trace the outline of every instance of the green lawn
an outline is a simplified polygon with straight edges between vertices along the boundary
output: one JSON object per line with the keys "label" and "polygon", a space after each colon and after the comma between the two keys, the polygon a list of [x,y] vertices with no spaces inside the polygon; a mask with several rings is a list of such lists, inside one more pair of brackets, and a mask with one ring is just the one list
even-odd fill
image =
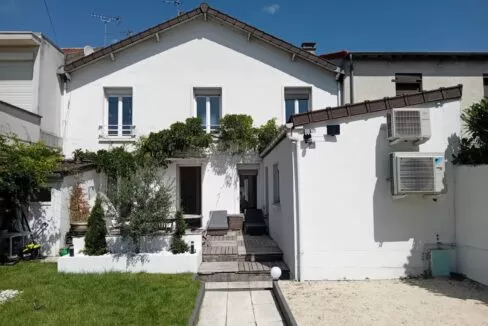
{"label": "green lawn", "polygon": [[193,309],[199,289],[199,282],[194,280],[190,274],[169,275],[153,274],[136,274],[116,273],[79,275],[58,273],[54,263],[23,263],[12,266],[0,266],[0,289],[15,289],[23,292],[16,298],[0,306],[0,325],[165,325],[186,325]]}

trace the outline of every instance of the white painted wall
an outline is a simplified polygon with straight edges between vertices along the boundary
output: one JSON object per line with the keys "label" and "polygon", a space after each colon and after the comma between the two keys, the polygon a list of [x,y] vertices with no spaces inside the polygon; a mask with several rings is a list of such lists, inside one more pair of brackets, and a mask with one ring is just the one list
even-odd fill
{"label": "white painted wall", "polygon": [[469,278],[488,285],[488,238],[487,234],[488,226],[488,207],[486,195],[486,187],[488,183],[488,166],[484,165],[480,166],[456,166],[455,171],[455,181],[456,185],[455,196],[456,222],[456,233],[458,272],[464,274]]}
{"label": "white painted wall", "polygon": [[[423,90],[429,90],[444,87],[454,86],[459,84],[463,84],[463,96],[461,100],[461,107],[464,109],[475,102],[479,102],[483,97],[483,74],[488,72],[488,60],[437,60],[370,60],[360,59],[354,60],[354,101],[358,102],[396,95],[394,79],[396,73],[422,73]],[[347,75],[344,82],[346,103],[349,103],[349,78]]]}
{"label": "white painted wall", "polygon": [[64,64],[64,54],[43,37],[39,51],[40,61],[40,71],[38,85],[38,112],[43,118],[41,121],[41,130],[55,137],[43,137],[44,142],[51,146],[62,146],[62,141],[55,138],[61,136],[61,118],[62,84],[57,74],[57,69]]}
{"label": "white painted wall", "polygon": [[[386,138],[386,119],[384,114],[373,114],[343,121],[330,121],[341,124],[341,135],[334,137],[324,137],[326,128],[317,124],[313,134],[315,148],[304,147],[302,142],[299,158],[299,192],[302,196],[301,215],[303,254],[301,261],[304,280],[345,279],[382,279],[422,274],[426,262],[421,259],[425,248],[436,242],[437,233],[442,243],[455,243],[454,191],[452,164],[447,164],[446,180],[448,188],[447,194],[436,201],[414,196],[399,200],[391,199],[389,176],[389,154],[392,150]],[[445,152],[447,158],[451,158],[449,144],[455,143],[460,132],[460,106],[458,101],[444,103],[441,107],[430,106],[431,116],[432,139],[418,147],[420,152]]]}
{"label": "white painted wall", "polygon": [[0,134],[5,135],[14,134],[21,140],[29,142],[37,142],[40,137],[40,125],[41,117],[30,112],[10,105],[0,101]]}
{"label": "white painted wall", "polygon": [[[283,252],[283,257],[294,277],[295,272],[295,240],[294,221],[295,215],[293,179],[294,173],[293,171],[292,146],[296,146],[290,140],[284,139],[263,159],[262,172],[264,175],[264,168],[268,167],[268,177],[269,191],[268,195],[269,201],[268,205],[269,209],[269,234],[277,243]],[[273,203],[273,165],[278,163],[280,182],[280,203]],[[266,198],[264,192],[262,198]]]}
{"label": "white painted wall", "polygon": [[[60,180],[54,181],[50,183],[51,191],[51,202],[32,202],[30,206],[30,212],[28,221],[32,230],[36,231],[44,222],[48,224],[47,229],[41,233],[38,239],[43,248],[43,255],[50,256],[58,256],[60,248],[64,246],[66,233],[70,230],[70,216],[69,211],[70,195],[72,187],[75,183],[75,175],[69,175]],[[89,171],[83,172],[76,176],[80,181],[82,187],[91,207],[93,207],[97,192],[99,188],[99,175],[93,170]]]}
{"label": "white painted wall", "polygon": [[160,42],[151,39],[122,52],[116,53],[114,62],[107,58],[71,73],[72,80],[64,97],[64,110],[63,117],[66,128],[63,153],[69,157],[76,148],[95,150],[110,146],[99,142],[98,126],[103,124],[106,118],[104,99],[104,87],[133,87],[133,122],[136,126],[138,135],[144,135],[167,127],[174,122],[183,120],[196,114],[193,96],[193,87],[222,87],[222,115],[233,113],[245,113],[252,116],[257,126],[276,116],[281,124],[284,119],[284,87],[291,86],[312,87],[312,108],[319,108],[337,105],[337,87],[334,74],[300,60],[290,61],[290,55],[254,39],[248,41],[247,36],[213,22],[198,18],[191,22],[162,33]]}

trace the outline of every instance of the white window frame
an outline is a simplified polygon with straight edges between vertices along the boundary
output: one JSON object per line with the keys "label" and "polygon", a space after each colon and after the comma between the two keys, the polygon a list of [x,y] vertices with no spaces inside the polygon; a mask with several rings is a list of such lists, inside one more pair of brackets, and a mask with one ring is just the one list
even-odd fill
{"label": "white window frame", "polygon": [[297,100],[304,99],[308,99],[308,105],[307,112],[311,112],[312,102],[312,91],[311,87],[285,87],[284,90],[283,105],[283,109],[284,123],[288,122],[287,121],[286,100],[290,99],[294,100],[294,114],[299,114],[299,101]]}
{"label": "white window frame", "polygon": [[[122,88],[104,88],[104,124],[100,128],[102,132],[102,138],[112,138],[128,139],[135,137],[134,131],[135,127],[134,122],[134,101],[133,92],[131,87],[126,87]],[[124,135],[123,132],[123,97],[132,97],[132,124],[128,134]],[[116,97],[118,98],[118,113],[117,130],[117,134],[111,135],[109,131],[111,131],[109,128],[109,98]]]}
{"label": "white window frame", "polygon": [[210,122],[211,118],[211,108],[210,97],[219,97],[219,116],[221,120],[222,116],[222,89],[217,87],[195,87],[193,91],[194,99],[194,117],[198,117],[197,104],[197,97],[206,97],[206,121],[204,121],[205,125],[205,131],[208,133],[213,133],[217,132],[220,128],[220,121],[218,126],[213,128],[212,127]]}
{"label": "white window frame", "polygon": [[273,164],[273,204],[280,204],[280,178],[279,167],[278,163],[274,163],[276,164]]}

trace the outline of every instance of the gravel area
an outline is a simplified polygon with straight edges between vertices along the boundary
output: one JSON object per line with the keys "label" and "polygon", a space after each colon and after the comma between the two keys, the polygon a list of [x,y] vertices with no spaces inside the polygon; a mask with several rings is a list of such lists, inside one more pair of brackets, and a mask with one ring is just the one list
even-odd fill
{"label": "gravel area", "polygon": [[280,287],[299,325],[438,325],[488,325],[488,287],[479,284],[468,280],[461,281],[442,279],[409,279],[405,280],[371,281],[305,282],[280,281]]}
{"label": "gravel area", "polygon": [[2,304],[13,298],[19,294],[21,293],[17,290],[13,290],[9,289],[7,290],[0,290],[0,304]]}

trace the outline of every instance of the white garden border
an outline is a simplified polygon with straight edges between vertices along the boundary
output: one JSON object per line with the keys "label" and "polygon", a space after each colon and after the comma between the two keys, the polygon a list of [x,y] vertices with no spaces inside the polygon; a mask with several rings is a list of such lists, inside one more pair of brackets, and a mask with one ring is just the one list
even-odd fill
{"label": "white garden border", "polygon": [[152,253],[132,255],[124,254],[108,254],[100,256],[90,256],[78,255],[73,257],[67,256],[60,257],[58,260],[58,272],[71,273],[94,273],[117,272],[130,272],[135,273],[139,272],[172,274],[183,273],[196,273],[202,261],[202,256],[201,251],[194,254],[187,253],[174,255],[170,252]]}
{"label": "white garden border", "polygon": [[84,237],[73,238],[74,253],[74,257],[67,256],[59,257],[58,262],[58,272],[73,273],[94,273],[117,272],[131,272],[135,273],[139,272],[172,274],[183,273],[197,273],[202,260],[202,232],[194,233],[189,232],[182,237],[189,245],[193,241],[196,253],[192,254],[188,253],[174,255],[169,251],[171,240],[171,235],[159,235],[142,239],[141,248],[142,253],[134,255],[127,252],[128,244],[119,236],[106,236],[107,243],[110,254],[99,256],[85,256],[82,252],[84,248]]}

